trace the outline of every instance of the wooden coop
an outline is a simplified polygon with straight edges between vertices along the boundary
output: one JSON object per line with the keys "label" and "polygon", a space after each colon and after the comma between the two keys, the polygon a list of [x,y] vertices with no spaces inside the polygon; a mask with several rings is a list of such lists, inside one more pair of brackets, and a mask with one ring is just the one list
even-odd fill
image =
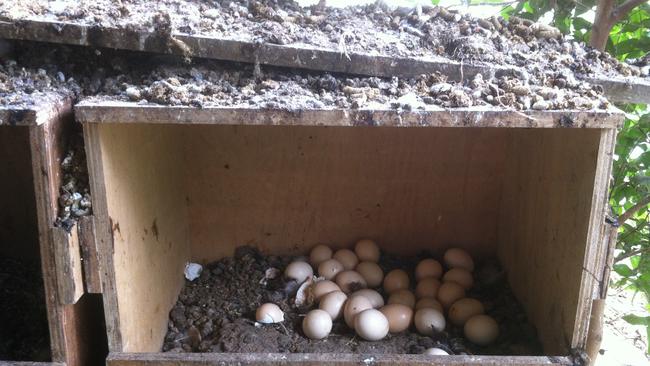
{"label": "wooden coop", "polygon": [[[510,284],[540,333],[546,357],[476,356],[372,355],[372,364],[515,364],[519,365],[570,364],[570,349],[587,343],[591,303],[599,293],[609,249],[604,239],[606,196],[616,129],[622,118],[621,113],[568,111],[523,113],[475,108],[405,112],[386,110],[317,110],[298,113],[267,110],[144,106],[131,103],[104,103],[90,100],[76,105],[76,117],[84,126],[94,201],[110,350],[108,365],[202,365],[228,363],[247,364],[356,364],[371,356],[358,354],[178,354],[160,353],[170,311],[185,280],[179,275],[188,261],[205,263],[232,254],[236,246],[249,243],[270,254],[306,253],[315,242],[350,244],[362,236],[372,236],[387,253],[412,254],[423,249],[439,252],[452,242],[478,256],[496,256],[506,268]],[[563,127],[567,117],[573,121],[571,127]]]}
{"label": "wooden coop", "polygon": [[[26,365],[87,365],[100,359],[103,339],[102,305],[100,296],[82,296],[87,292],[101,292],[98,288],[85,285],[85,276],[92,276],[82,268],[82,256],[90,261],[93,232],[92,217],[85,218],[69,232],[54,225],[58,210],[59,189],[62,177],[61,164],[66,149],[68,137],[73,124],[71,99],[53,93],[42,97],[34,106],[0,106],[0,168],[3,178],[0,182],[0,208],[0,253],[3,257],[36,264],[43,283],[44,293],[33,293],[33,301],[41,302],[49,331],[46,335],[47,349],[34,360],[24,360]],[[41,361],[47,359],[52,362],[32,363],[28,361]],[[10,361],[17,360],[0,360],[0,364]]]}

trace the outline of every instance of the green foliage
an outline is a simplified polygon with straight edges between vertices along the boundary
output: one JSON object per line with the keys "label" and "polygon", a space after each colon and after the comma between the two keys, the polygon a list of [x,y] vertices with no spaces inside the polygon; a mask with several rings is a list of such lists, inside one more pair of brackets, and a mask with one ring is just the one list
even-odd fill
{"label": "green foliage", "polygon": [[[630,105],[618,106],[627,113],[627,119],[618,136],[613,170],[614,180],[611,189],[610,203],[614,214],[618,217],[650,195],[650,111],[646,105]],[[638,210],[625,222],[621,222],[620,226],[614,270],[622,278],[613,286],[622,286],[641,294],[650,302],[650,211],[647,204]],[[501,11],[504,17],[516,16],[537,21],[541,19],[547,20],[565,34],[581,41],[588,42],[591,32],[596,4],[595,0],[568,1],[528,0],[506,7]],[[620,60],[642,57],[650,50],[650,4],[646,3],[636,8],[622,21],[613,27],[605,49]],[[650,307],[647,316],[627,315],[623,318],[631,324],[645,325],[650,339]]]}

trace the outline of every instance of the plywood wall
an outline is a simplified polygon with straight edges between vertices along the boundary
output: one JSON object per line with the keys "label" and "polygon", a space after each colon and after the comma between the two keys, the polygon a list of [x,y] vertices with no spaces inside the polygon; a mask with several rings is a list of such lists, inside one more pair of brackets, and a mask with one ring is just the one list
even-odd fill
{"label": "plywood wall", "polygon": [[251,244],[273,253],[306,253],[313,244],[323,242],[336,246],[348,246],[361,237],[376,238],[385,251],[413,255],[424,249],[438,251],[451,244],[460,245],[479,255],[494,253],[497,239],[497,225],[506,136],[503,130],[489,129],[326,127],[235,126],[189,126],[186,147],[192,256],[199,261],[211,261],[230,254],[238,245]]}
{"label": "plywood wall", "polygon": [[[95,126],[99,131],[108,216],[112,226],[114,277],[119,315],[119,328],[122,351],[159,351],[167,328],[168,313],[175,302],[183,282],[183,267],[189,259],[188,228],[182,169],[185,163],[180,145],[181,138],[177,133],[183,131],[176,127],[164,126],[120,125],[103,124]],[[109,312],[117,309],[108,307]],[[112,321],[106,320],[109,327]]]}
{"label": "plywood wall", "polygon": [[505,172],[499,224],[499,257],[508,272],[508,279],[516,295],[525,307],[529,316],[537,327],[546,355],[568,354],[572,342],[579,298],[596,170],[599,144],[601,134],[600,130],[550,129],[546,130],[512,130],[512,137],[508,143],[507,166]]}

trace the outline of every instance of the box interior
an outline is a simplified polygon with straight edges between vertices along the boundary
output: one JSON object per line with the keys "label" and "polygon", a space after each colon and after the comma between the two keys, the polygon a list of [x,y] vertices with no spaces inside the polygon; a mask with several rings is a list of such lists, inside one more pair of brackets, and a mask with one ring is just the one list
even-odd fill
{"label": "box interior", "polygon": [[[0,126],[0,190],[0,252],[0,257],[20,261],[21,264],[37,270],[42,282],[42,276],[38,227],[32,168],[32,162],[28,127],[6,126]],[[42,313],[29,315],[36,322],[41,319],[47,327],[46,306],[34,306],[30,305],[30,309],[42,309]],[[33,294],[35,300],[45,304],[46,300],[44,293]],[[49,359],[49,345],[42,357]],[[2,336],[5,332],[0,332],[0,342],[3,342]],[[17,334],[7,336],[14,340]],[[44,334],[48,339],[45,341],[49,344],[49,334]],[[32,325],[36,330],[39,326]]]}
{"label": "box interior", "polygon": [[547,355],[567,355],[572,342],[578,306],[601,132],[597,129],[417,128],[294,126],[248,126],[109,124],[94,125],[100,143],[107,207],[113,233],[114,271],[122,352],[160,352],[169,313],[183,284],[183,267],[189,261],[205,263],[233,254],[235,247],[248,244],[272,254],[306,254],[315,243],[327,243],[335,247],[348,247],[361,237],[373,237],[386,252],[414,254],[424,249],[440,254],[451,245],[467,249],[478,259],[495,255],[506,269],[511,287],[535,324]]}

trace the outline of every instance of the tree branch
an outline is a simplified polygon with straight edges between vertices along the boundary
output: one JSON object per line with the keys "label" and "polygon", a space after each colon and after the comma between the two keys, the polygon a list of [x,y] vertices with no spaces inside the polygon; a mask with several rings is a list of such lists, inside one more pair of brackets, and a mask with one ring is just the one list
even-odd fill
{"label": "tree branch", "polygon": [[626,253],[623,253],[616,257],[614,261],[616,263],[620,262],[620,261],[628,258],[634,256],[645,253],[650,252],[650,247],[647,247],[639,249]]}
{"label": "tree branch", "polygon": [[628,0],[618,6],[612,11],[611,16],[613,23],[617,23],[627,16],[634,8],[648,1],[649,0]]}
{"label": "tree branch", "polygon": [[622,225],[637,212],[649,204],[650,204],[650,195],[644,197],[634,205],[618,217],[618,222]]}

